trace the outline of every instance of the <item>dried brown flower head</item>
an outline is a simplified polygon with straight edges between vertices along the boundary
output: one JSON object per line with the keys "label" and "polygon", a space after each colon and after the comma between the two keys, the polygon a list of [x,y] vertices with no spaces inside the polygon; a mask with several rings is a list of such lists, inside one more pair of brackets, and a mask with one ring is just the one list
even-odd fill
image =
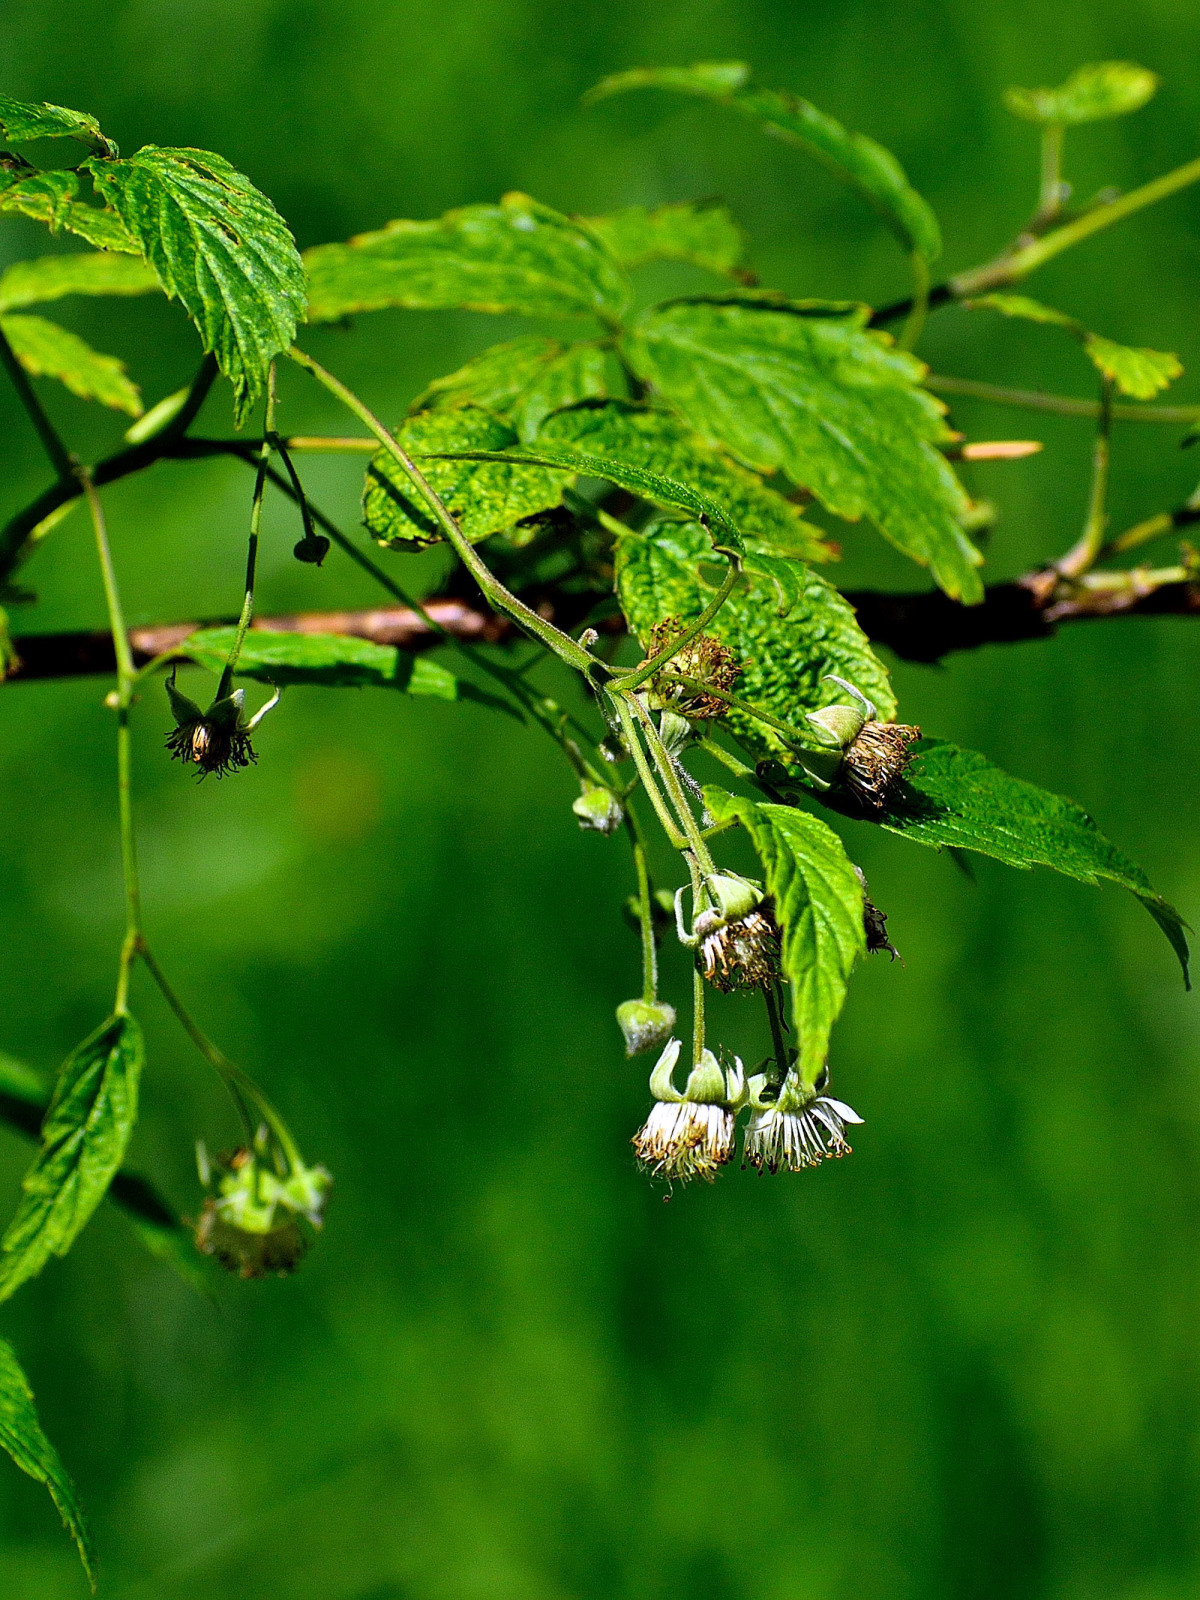
{"label": "dried brown flower head", "polygon": [[210,1197],[205,1200],[195,1231],[195,1242],[200,1252],[215,1257],[226,1270],[244,1279],[256,1279],[271,1275],[286,1276],[295,1271],[307,1250],[307,1244],[296,1221],[290,1220],[263,1232],[240,1227],[220,1214],[217,1201]]}
{"label": "dried brown flower head", "polygon": [[844,751],[840,775],[843,784],[865,810],[876,812],[881,811],[911,758],[909,746],[921,736],[920,727],[868,720]]}
{"label": "dried brown flower head", "polygon": [[166,738],[166,746],[173,758],[185,763],[194,763],[200,768],[200,778],[211,774],[219,778],[256,763],[257,759],[248,731],[232,723],[202,718],[177,725]]}
{"label": "dried brown flower head", "polygon": [[[729,694],[741,673],[741,666],[734,652],[710,634],[700,633],[685,643],[654,680],[654,693],[661,706],[692,720],[710,719],[721,716],[728,708],[726,702],[715,695],[669,681],[662,675],[673,673],[692,679]],[[671,616],[654,625],[650,635],[649,656],[653,657],[669,647],[686,632],[687,625],[677,616]]]}
{"label": "dried brown flower head", "polygon": [[730,992],[738,988],[761,988],[773,983],[780,975],[780,931],[769,904],[765,902],[740,918],[705,930],[706,913],[697,918],[696,932],[701,936],[696,958],[698,967],[705,979],[723,992]]}

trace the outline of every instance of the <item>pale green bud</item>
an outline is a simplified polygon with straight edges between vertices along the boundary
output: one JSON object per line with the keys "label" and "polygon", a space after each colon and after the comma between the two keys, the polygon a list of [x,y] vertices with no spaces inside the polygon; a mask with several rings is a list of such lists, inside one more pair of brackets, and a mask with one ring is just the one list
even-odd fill
{"label": "pale green bud", "polygon": [[617,1007],[616,1017],[625,1039],[627,1058],[654,1048],[661,1047],[669,1038],[676,1021],[675,1009],[664,1001],[628,1000]]}
{"label": "pale green bud", "polygon": [[806,714],[806,720],[822,733],[829,736],[839,749],[844,749],[853,742],[868,719],[863,709],[858,706],[835,704]]}
{"label": "pale green bud", "polygon": [[715,925],[712,914],[716,913],[716,920],[725,923],[743,918],[761,904],[763,897],[761,889],[752,881],[735,874],[719,873],[705,878],[704,885],[711,903],[710,908],[696,919],[696,931],[702,934],[701,921],[707,916],[710,924]]}
{"label": "pale green bud", "polygon": [[611,790],[593,785],[585,785],[581,794],[573,803],[572,809],[578,820],[581,828],[610,834],[620,827],[624,819],[624,809],[619,799]]}

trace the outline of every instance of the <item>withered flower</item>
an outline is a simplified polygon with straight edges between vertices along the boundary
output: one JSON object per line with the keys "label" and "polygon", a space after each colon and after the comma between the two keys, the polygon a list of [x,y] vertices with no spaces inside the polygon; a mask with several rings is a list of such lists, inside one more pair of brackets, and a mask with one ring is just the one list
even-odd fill
{"label": "withered flower", "polygon": [[921,729],[915,726],[868,720],[844,753],[840,777],[845,787],[865,809],[877,812],[883,809],[893,789],[911,758],[909,746],[921,737]]}
{"label": "withered flower", "polygon": [[696,918],[695,931],[701,937],[696,962],[704,978],[726,994],[738,988],[761,988],[773,983],[780,975],[780,931],[769,902],[765,902],[739,919],[711,926],[709,920],[718,914],[704,911]]}
{"label": "withered flower", "polygon": [[238,689],[213,701],[206,711],[176,688],[173,675],[167,680],[166,689],[176,725],[164,741],[173,759],[198,765],[200,780],[211,773],[218,778],[256,763],[257,759],[250,737],[253,730],[279,699],[279,691],[248,721],[245,716],[244,690]]}
{"label": "withered flower", "polygon": [[[741,666],[734,652],[712,635],[701,633],[684,643],[653,681],[653,694],[660,707],[692,720],[712,719],[723,715],[728,708],[727,703],[716,695],[670,681],[663,675],[673,673],[687,677],[729,694],[741,673]],[[686,632],[687,626],[679,616],[671,616],[654,625],[650,635],[649,658],[658,655]]]}

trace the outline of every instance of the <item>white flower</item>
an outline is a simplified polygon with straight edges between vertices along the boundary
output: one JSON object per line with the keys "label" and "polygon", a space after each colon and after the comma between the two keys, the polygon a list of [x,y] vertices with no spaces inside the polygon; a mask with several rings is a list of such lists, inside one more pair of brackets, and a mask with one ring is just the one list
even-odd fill
{"label": "white flower", "polygon": [[667,1043],[651,1075],[650,1088],[656,1100],[646,1122],[631,1141],[640,1166],[650,1174],[683,1183],[697,1177],[712,1182],[721,1166],[732,1160],[736,1114],[745,1100],[745,1080],[740,1059],[730,1068],[722,1067],[710,1050],[705,1050],[689,1075],[683,1095],[675,1089],[671,1076],[680,1052],[680,1042],[674,1038]]}
{"label": "white flower", "polygon": [[822,1160],[850,1153],[851,1147],[845,1139],[845,1126],[862,1124],[863,1119],[846,1103],[820,1094],[799,1110],[782,1110],[771,1105],[754,1111],[745,1133],[743,1148],[744,1161],[762,1171],[796,1171],[820,1165]]}

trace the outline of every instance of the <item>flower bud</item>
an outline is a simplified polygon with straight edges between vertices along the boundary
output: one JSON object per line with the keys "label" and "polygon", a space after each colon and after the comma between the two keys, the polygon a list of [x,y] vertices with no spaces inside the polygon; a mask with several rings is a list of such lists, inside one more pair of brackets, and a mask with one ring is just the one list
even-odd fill
{"label": "flower bud", "polygon": [[585,783],[581,795],[573,802],[572,809],[582,829],[598,831],[603,834],[610,834],[620,827],[624,819],[624,809],[620,800],[611,790],[595,785]]}
{"label": "flower bud", "polygon": [[669,1039],[676,1020],[675,1009],[666,1002],[635,999],[622,1003],[616,1010],[617,1022],[625,1038],[627,1058],[663,1045]]}
{"label": "flower bud", "polygon": [[858,735],[867,720],[867,716],[861,707],[842,704],[834,704],[806,714],[806,721],[836,742],[837,747],[844,750]]}
{"label": "flower bud", "polygon": [[678,758],[696,734],[692,724],[687,718],[669,710],[663,710],[659,717],[659,735],[665,749],[672,758]]}
{"label": "flower bud", "polygon": [[196,1148],[201,1179],[207,1188],[215,1184],[215,1192],[207,1195],[195,1231],[195,1243],[202,1253],[214,1256],[225,1269],[245,1279],[290,1274],[298,1266],[309,1247],[296,1219],[303,1217],[314,1229],[321,1226],[323,1209],[332,1181],[325,1168],[296,1165],[282,1178],[269,1164],[267,1133],[262,1129],[253,1149],[241,1148],[212,1162],[202,1144]]}

